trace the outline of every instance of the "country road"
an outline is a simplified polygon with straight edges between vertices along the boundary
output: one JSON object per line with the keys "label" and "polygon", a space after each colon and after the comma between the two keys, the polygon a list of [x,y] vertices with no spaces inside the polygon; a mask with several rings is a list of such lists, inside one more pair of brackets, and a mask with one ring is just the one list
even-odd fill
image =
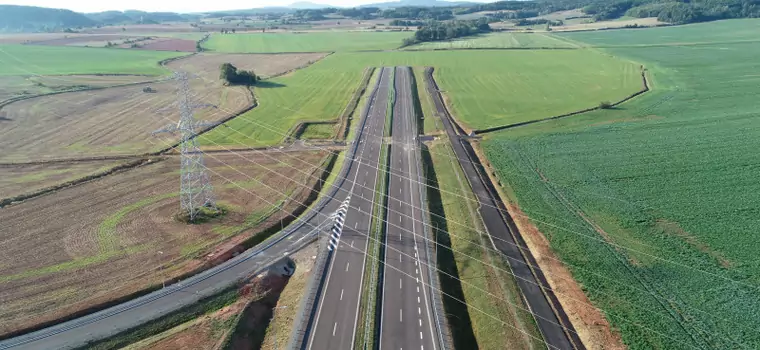
{"label": "country road", "polygon": [[357,325],[367,247],[375,196],[374,187],[378,176],[379,160],[383,137],[391,75],[391,70],[385,67],[381,72],[376,91],[369,103],[368,114],[362,133],[358,139],[359,145],[356,157],[358,164],[348,173],[346,185],[342,187],[337,199],[343,200],[349,194],[343,191],[351,187],[350,182],[355,181],[341,239],[337,249],[330,256],[328,266],[321,294],[315,299],[313,317],[307,326],[305,347],[309,349],[352,349]]}
{"label": "country road", "polygon": [[432,315],[430,282],[427,276],[428,266],[435,266],[435,261],[431,264],[425,248],[428,243],[422,223],[426,214],[422,209],[420,175],[418,166],[420,162],[419,148],[417,144],[417,120],[414,110],[411,81],[411,71],[409,67],[396,67],[395,88],[396,93],[392,126],[392,139],[390,149],[390,172],[388,188],[388,207],[386,219],[386,227],[382,301],[379,349],[439,349],[437,331]]}

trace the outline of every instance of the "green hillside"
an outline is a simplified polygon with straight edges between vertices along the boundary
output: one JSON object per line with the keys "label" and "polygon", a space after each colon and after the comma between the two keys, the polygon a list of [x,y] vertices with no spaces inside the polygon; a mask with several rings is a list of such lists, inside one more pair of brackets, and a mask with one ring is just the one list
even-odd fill
{"label": "green hillside", "polygon": [[79,13],[68,10],[60,9],[54,9],[30,6],[0,5],[0,32],[16,32],[49,31],[70,28],[94,26],[96,22]]}

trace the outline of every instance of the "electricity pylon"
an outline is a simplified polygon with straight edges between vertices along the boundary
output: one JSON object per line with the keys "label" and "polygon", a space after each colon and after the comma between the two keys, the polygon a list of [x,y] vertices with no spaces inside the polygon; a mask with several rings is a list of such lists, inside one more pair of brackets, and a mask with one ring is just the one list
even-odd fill
{"label": "electricity pylon", "polygon": [[178,81],[178,104],[180,115],[178,123],[153,132],[153,134],[169,132],[173,133],[179,131],[181,136],[180,143],[181,154],[180,183],[180,208],[182,212],[188,215],[190,222],[193,222],[202,208],[206,208],[213,211],[217,211],[211,183],[204,164],[203,156],[198,143],[195,129],[218,125],[218,123],[211,123],[193,120],[193,109],[209,107],[217,108],[212,105],[194,105],[190,103],[190,89],[188,81],[188,74],[184,72],[175,72],[174,79]]}

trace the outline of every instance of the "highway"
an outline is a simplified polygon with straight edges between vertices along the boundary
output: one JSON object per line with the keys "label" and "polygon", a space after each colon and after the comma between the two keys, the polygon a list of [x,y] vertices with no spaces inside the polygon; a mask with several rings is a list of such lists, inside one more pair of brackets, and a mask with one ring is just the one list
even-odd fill
{"label": "highway", "polygon": [[444,103],[432,74],[432,69],[425,72],[427,82],[426,86],[441,119],[456,156],[480,205],[479,211],[493,245],[507,258],[516,281],[535,319],[548,348],[553,349],[585,349],[561,305],[551,289],[531,252],[526,246],[517,227],[503,204],[499,199],[495,189],[472,147],[465,137],[461,136],[464,132],[455,124]]}
{"label": "highway", "polygon": [[[338,193],[335,200],[343,200],[346,196],[345,189],[352,188],[351,198],[338,248],[331,253],[322,292],[315,301],[316,311],[308,327],[308,339],[305,343],[308,349],[352,349],[354,341],[357,323],[367,246],[375,195],[374,189],[378,175],[379,161],[387,109],[387,100],[392,71],[386,68],[381,71],[376,90],[369,103],[365,124],[359,138],[359,147],[356,158],[359,162],[348,174],[346,184]],[[351,179],[355,179],[355,187],[350,186]]]}
{"label": "highway", "polygon": [[[257,272],[311,242],[320,234],[328,234],[331,222],[328,216],[336,211],[341,202],[350,191],[355,177],[359,184],[365,183],[370,190],[358,191],[354,195],[351,206],[367,213],[359,215],[349,211],[350,224],[357,228],[366,230],[371,210],[371,198],[373,191],[383,126],[390,70],[382,74],[383,79],[378,81],[373,94],[378,103],[372,104],[382,110],[374,111],[370,119],[365,111],[358,123],[363,127],[357,135],[357,143],[349,146],[343,166],[334,184],[319,201],[309,211],[283,231],[261,244],[226,262],[187,279],[146,295],[101,311],[20,336],[0,341],[0,349],[67,349],[84,346],[90,342],[106,338],[177,310],[212,295]],[[342,248],[337,256],[340,260],[337,271],[350,270],[350,279],[336,272],[334,285],[339,286],[341,278],[346,285],[359,285],[363,267],[362,254]],[[343,344],[350,344],[354,321],[347,322],[352,319],[347,313],[345,321],[341,319],[341,339],[348,338]],[[365,233],[357,235],[348,230],[343,234],[343,242],[365,246]],[[358,301],[358,291],[354,291],[345,298],[351,297],[353,302],[340,304],[342,308],[349,309],[355,314]],[[344,349],[343,345],[314,348],[322,349]],[[362,164],[354,162],[356,151]]]}
{"label": "highway", "polygon": [[395,72],[395,90],[396,94],[392,126],[392,139],[390,149],[390,167],[394,170],[390,173],[388,188],[388,207],[386,221],[385,249],[379,349],[399,349],[432,350],[439,349],[437,333],[431,314],[429,281],[426,279],[428,266],[436,266],[429,262],[426,249],[427,241],[422,223],[426,214],[422,209],[420,176],[419,171],[420,157],[416,139],[417,133],[417,117],[414,110],[411,86],[411,71],[409,67],[397,67]]}

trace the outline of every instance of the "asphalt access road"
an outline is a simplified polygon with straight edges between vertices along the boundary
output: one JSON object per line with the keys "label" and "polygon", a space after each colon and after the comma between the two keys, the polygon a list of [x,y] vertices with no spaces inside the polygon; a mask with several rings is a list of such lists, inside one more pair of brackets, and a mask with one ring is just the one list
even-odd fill
{"label": "asphalt access road", "polygon": [[[192,277],[141,297],[92,314],[20,336],[0,341],[0,349],[67,349],[84,346],[90,342],[106,338],[167,314],[212,295],[231,286],[235,283],[262,270],[283,257],[305,246],[320,234],[328,234],[331,222],[329,215],[335,212],[350,188],[351,182],[345,180],[348,175],[352,179],[357,168],[353,161],[353,152],[349,151],[343,166],[333,186],[315,206],[287,228],[259,246],[255,247],[228,261]],[[357,139],[361,141],[366,133],[360,132]],[[379,147],[375,146],[375,151],[379,151]]]}
{"label": "asphalt access road", "polygon": [[[385,123],[391,70],[384,67],[381,73],[377,88],[370,102],[356,157],[360,162],[353,167],[346,178],[346,185],[342,187],[335,199],[344,200],[348,194],[345,190],[351,191],[351,198],[338,248],[332,254],[327,271],[325,285],[315,302],[316,310],[315,316],[308,326],[309,339],[306,343],[308,349],[352,349],[356,330],[367,246],[375,195],[374,189],[378,174],[379,160]],[[353,178],[356,186],[352,187]]]}
{"label": "asphalt access road", "polygon": [[[495,197],[495,189],[482,168],[469,142],[460,137],[452,124],[451,117],[442,100],[431,71],[426,71],[427,89],[442,120],[456,156],[480,204],[479,212],[496,249],[507,257],[516,281],[530,308],[547,345],[551,349],[583,349],[584,347],[568,318],[549,286],[530,251],[518,248],[526,246],[502,202]],[[526,261],[535,268],[533,270]],[[558,311],[556,315],[552,307]]]}
{"label": "asphalt access road", "polygon": [[425,349],[434,350],[439,348],[437,333],[431,314],[431,293],[436,292],[429,289],[430,281],[426,279],[429,263],[426,247],[427,242],[422,224],[425,213],[421,201],[421,186],[418,168],[420,157],[416,138],[417,134],[416,116],[414,111],[411,87],[411,72],[409,67],[396,67],[395,88],[396,94],[392,126],[392,140],[390,148],[390,168],[393,169],[389,177],[388,196],[389,196],[386,220],[385,252],[383,272],[382,313],[380,327],[380,349]]}

